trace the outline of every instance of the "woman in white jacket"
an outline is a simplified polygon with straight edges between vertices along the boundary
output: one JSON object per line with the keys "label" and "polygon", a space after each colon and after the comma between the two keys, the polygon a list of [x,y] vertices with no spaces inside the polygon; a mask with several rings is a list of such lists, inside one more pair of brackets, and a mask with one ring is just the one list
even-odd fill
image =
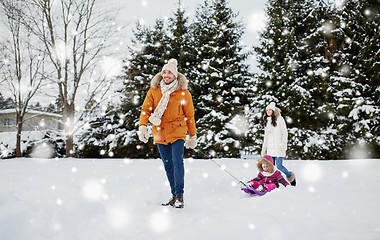
{"label": "woman in white jacket", "polygon": [[292,187],[296,185],[296,182],[294,173],[288,171],[283,165],[283,161],[286,155],[288,135],[287,130],[286,124],[283,117],[280,115],[281,110],[274,105],[276,104],[272,102],[267,106],[266,111],[263,118],[264,119],[265,133],[262,149],[261,156],[270,155],[273,159],[278,169],[285,174],[287,179],[291,183]]}

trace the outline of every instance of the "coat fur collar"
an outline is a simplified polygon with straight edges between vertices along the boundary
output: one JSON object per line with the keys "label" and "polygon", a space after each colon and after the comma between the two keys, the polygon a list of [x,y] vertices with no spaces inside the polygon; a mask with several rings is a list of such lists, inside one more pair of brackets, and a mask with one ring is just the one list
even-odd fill
{"label": "coat fur collar", "polygon": [[281,109],[280,108],[276,108],[275,112],[274,110],[274,114],[277,118],[281,113]]}
{"label": "coat fur collar", "polygon": [[[188,87],[188,81],[184,75],[180,73],[178,73],[177,79],[179,83],[179,86],[184,90],[186,90]],[[162,80],[162,76],[161,73],[157,73],[153,78],[150,83],[152,88],[156,88],[158,87],[161,80]]]}

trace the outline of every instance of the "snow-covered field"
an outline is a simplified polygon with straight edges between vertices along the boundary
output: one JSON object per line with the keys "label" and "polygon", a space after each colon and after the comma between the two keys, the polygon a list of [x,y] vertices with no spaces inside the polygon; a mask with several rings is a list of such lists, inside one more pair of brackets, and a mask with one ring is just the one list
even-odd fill
{"label": "snow-covered field", "polygon": [[[186,168],[185,187],[185,209],[177,209],[159,206],[171,196],[160,159],[141,160],[57,159],[49,160],[27,159],[0,160],[0,240],[42,240],[46,239],[89,240],[145,239],[149,240],[166,239],[176,240],[211,239],[226,240],[237,239],[335,239],[380,239],[380,181],[380,160],[310,161],[285,161],[285,166],[297,174],[297,187],[281,187],[262,197],[249,197],[242,192],[234,179],[211,161],[186,159],[185,164]],[[216,161],[241,180],[247,181],[256,176],[257,172],[255,160],[229,159],[217,159]]]}

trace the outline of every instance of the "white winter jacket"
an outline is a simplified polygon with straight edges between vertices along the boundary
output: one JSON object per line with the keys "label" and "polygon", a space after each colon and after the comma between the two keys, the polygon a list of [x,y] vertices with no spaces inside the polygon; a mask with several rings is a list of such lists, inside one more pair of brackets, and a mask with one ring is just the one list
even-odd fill
{"label": "white winter jacket", "polygon": [[273,157],[285,157],[286,155],[288,135],[287,130],[286,124],[284,119],[279,112],[275,111],[278,113],[277,118],[277,123],[276,127],[273,126],[271,122],[271,117],[266,118],[268,119],[265,129],[264,141],[262,147],[261,156],[268,155],[272,156]]}

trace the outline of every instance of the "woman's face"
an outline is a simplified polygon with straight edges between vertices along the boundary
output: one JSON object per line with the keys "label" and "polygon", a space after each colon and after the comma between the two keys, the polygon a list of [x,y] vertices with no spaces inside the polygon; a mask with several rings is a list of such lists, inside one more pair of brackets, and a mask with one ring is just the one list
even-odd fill
{"label": "woman's face", "polygon": [[267,109],[266,112],[268,116],[272,116],[273,112],[273,110],[271,109]]}

